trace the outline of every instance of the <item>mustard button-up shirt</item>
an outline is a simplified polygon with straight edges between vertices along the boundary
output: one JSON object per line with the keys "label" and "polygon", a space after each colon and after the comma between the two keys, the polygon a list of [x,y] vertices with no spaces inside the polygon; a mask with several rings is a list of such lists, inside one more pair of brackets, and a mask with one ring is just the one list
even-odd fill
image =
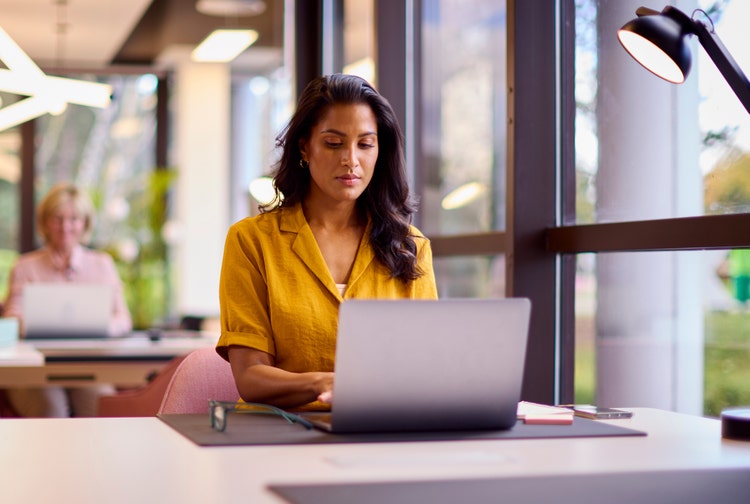
{"label": "mustard button-up shirt", "polygon": [[425,274],[409,284],[390,277],[390,271],[376,260],[369,239],[369,228],[362,238],[343,297],[335,284],[300,205],[288,208],[278,209],[237,222],[229,230],[226,241],[220,282],[221,334],[217,347],[218,353],[227,359],[228,345],[251,347],[274,355],[276,367],[292,372],[333,371],[339,306],[344,298],[412,298],[437,299],[437,293],[429,241],[414,227],[412,233],[420,237],[416,239],[420,268]]}

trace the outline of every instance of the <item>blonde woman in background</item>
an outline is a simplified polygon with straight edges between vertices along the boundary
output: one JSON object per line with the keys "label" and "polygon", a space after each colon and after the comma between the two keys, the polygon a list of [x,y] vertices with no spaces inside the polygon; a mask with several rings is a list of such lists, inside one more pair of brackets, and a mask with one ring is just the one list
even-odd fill
{"label": "blonde woman in background", "polygon": [[[36,224],[44,244],[43,248],[20,255],[11,272],[8,297],[4,305],[3,317],[17,317],[22,327],[22,301],[24,284],[35,282],[72,282],[110,284],[113,290],[113,315],[110,326],[110,335],[123,335],[132,329],[131,317],[124,299],[122,285],[111,256],[103,252],[92,250],[84,246],[90,237],[93,226],[93,208],[89,198],[81,189],[72,184],[60,183],[51,189],[37,207]],[[67,389],[52,386],[41,388],[17,388],[8,390],[7,395],[15,411],[24,417],[48,417],[95,416],[99,395],[115,393],[111,384]]]}

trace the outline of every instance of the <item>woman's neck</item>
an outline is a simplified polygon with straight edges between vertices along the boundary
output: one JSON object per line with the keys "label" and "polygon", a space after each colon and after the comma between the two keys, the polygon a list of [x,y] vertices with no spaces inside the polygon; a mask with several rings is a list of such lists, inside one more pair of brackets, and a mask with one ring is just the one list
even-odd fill
{"label": "woman's neck", "polygon": [[333,230],[340,229],[354,228],[363,226],[365,222],[355,202],[347,202],[334,205],[324,205],[308,199],[302,202],[303,211],[306,219],[311,226]]}
{"label": "woman's neck", "polygon": [[54,247],[50,245],[46,245],[48,250],[53,259],[54,264],[62,269],[70,267],[73,254],[75,247]]}

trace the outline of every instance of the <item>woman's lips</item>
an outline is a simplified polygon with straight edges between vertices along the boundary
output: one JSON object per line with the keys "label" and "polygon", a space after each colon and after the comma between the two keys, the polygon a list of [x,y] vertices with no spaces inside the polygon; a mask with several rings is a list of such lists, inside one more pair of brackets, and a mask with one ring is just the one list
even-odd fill
{"label": "woman's lips", "polygon": [[360,179],[360,177],[353,175],[345,175],[343,176],[337,177],[337,181],[338,180],[343,184],[348,186],[352,186],[356,184]]}

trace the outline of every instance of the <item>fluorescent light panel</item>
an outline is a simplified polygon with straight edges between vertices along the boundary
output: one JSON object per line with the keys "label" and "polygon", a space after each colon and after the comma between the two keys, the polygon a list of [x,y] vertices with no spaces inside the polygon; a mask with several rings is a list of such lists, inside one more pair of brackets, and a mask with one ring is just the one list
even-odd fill
{"label": "fluorescent light panel", "polygon": [[198,62],[228,62],[234,59],[257,40],[258,36],[258,32],[254,30],[226,29],[218,29],[211,33],[200,45],[196,47],[192,53],[192,60]]}

